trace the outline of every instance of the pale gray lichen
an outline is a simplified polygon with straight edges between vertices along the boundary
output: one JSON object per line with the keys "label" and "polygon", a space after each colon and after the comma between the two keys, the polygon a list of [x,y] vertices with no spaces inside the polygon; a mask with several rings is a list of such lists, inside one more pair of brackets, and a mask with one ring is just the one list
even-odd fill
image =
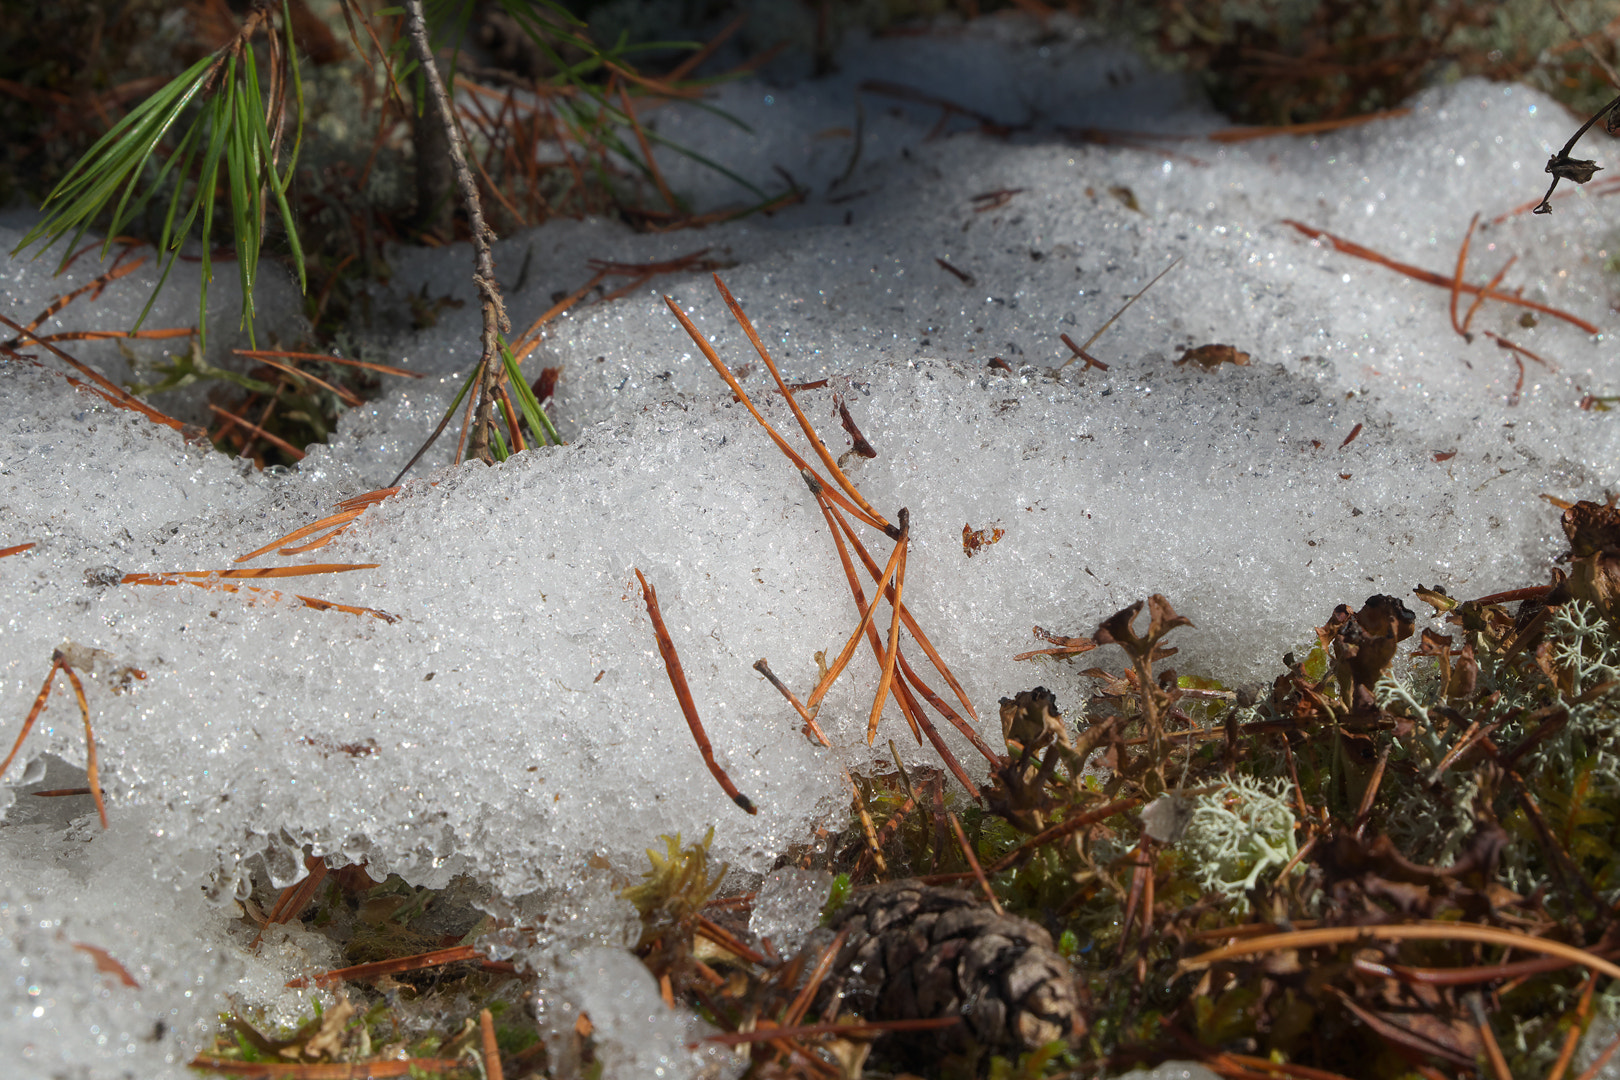
{"label": "pale gray lichen", "polygon": [[1243,899],[1268,871],[1281,870],[1297,853],[1294,815],[1289,802],[1293,786],[1286,780],[1238,776],[1197,798],[1189,823],[1177,847],[1191,860],[1194,875],[1202,888],[1232,902]]}

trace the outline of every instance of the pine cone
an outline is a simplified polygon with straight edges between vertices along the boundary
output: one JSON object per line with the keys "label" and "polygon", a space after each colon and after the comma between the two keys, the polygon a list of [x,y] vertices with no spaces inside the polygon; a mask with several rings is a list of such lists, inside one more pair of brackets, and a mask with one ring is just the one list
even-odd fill
{"label": "pine cone", "polygon": [[968,892],[901,881],[855,894],[835,915],[827,930],[849,930],[821,996],[823,1009],[833,993],[842,991],[847,1006],[871,1021],[961,1016],[964,1022],[951,1028],[887,1035],[883,1046],[892,1053],[933,1058],[977,1045],[1000,1052],[1030,1050],[1083,1029],[1074,986],[1066,962],[1054,951],[1050,935],[1035,923],[1013,916],[999,915]]}

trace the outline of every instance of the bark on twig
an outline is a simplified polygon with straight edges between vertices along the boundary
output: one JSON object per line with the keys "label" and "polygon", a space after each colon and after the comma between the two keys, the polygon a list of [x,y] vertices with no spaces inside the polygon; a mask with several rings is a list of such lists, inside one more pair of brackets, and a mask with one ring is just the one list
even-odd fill
{"label": "bark on twig", "polygon": [[498,350],[498,337],[511,329],[496,280],[491,244],[495,237],[484,218],[479,192],[466,158],[463,140],[442,78],[432,55],[422,0],[407,0],[405,6],[407,31],[413,55],[420,66],[428,91],[424,106],[444,131],[456,183],[468,214],[475,254],[474,282],[478,287],[483,318],[483,326],[474,416],[468,454],[490,463],[489,440],[493,421],[494,389],[501,368]]}

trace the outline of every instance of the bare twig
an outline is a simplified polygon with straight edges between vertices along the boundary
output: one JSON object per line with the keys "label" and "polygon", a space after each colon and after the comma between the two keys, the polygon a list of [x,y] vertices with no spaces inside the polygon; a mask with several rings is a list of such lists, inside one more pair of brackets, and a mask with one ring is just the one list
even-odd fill
{"label": "bare twig", "polygon": [[[494,386],[501,368],[498,358],[499,334],[511,332],[497,282],[491,244],[495,237],[484,217],[478,187],[467,162],[463,139],[430,45],[422,0],[406,0],[406,27],[413,55],[421,68],[428,92],[424,107],[432,107],[445,131],[455,179],[468,215],[475,255],[474,281],[480,293],[483,323],[474,416],[469,448],[471,454],[487,462],[491,460],[489,445],[494,418]],[[425,445],[411,464],[426,451]],[[427,445],[437,438],[437,431]]]}

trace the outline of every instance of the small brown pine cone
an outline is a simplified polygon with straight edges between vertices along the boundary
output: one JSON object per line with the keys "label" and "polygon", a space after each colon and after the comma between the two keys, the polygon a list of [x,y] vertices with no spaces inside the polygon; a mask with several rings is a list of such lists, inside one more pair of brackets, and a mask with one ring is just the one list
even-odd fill
{"label": "small brown pine cone", "polygon": [[962,1017],[964,1022],[951,1028],[888,1035],[885,1046],[894,1053],[932,1058],[978,1046],[1001,1052],[1031,1050],[1080,1030],[1080,1011],[1068,965],[1055,951],[1048,931],[1025,919],[997,913],[969,892],[902,881],[855,894],[835,915],[827,930],[849,932],[819,998],[824,1010],[833,993],[843,992],[844,1006],[873,1021]]}

